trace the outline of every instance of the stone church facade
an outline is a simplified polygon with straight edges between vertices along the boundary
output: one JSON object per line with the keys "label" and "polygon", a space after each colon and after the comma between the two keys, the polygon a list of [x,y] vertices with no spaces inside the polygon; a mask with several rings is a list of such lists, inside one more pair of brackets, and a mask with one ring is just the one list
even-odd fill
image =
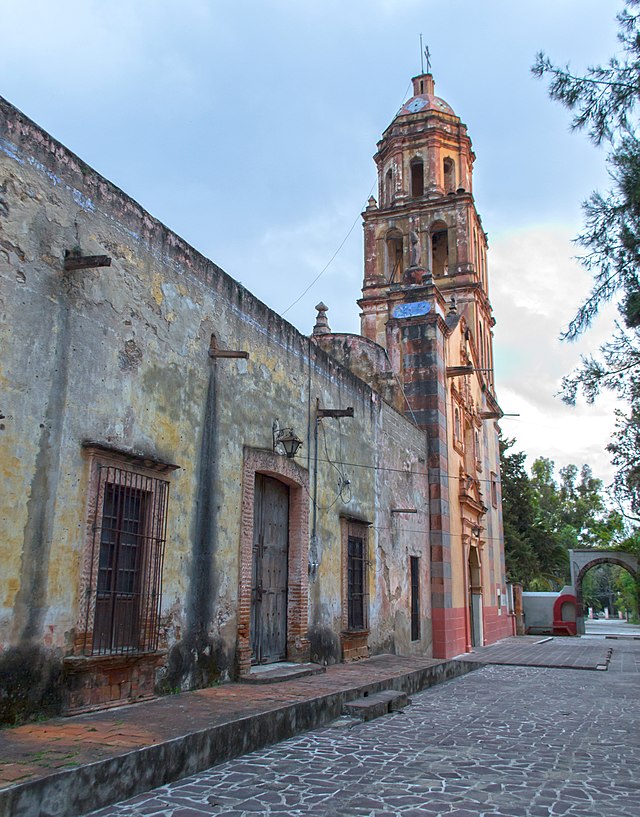
{"label": "stone church facade", "polygon": [[379,195],[364,212],[365,254],[361,336],[332,333],[322,304],[312,334],[306,337],[8,103],[0,99],[0,275],[2,319],[0,442],[3,482],[0,521],[0,669],[2,721],[115,705],[245,676],[258,663],[355,660],[382,651],[447,658],[514,632],[504,571],[496,420],[501,416],[493,384],[491,309],[487,289],[486,238],[473,203],[471,184],[473,155],[464,124],[434,92],[430,74],[414,78],[414,95],[395,117],[378,146]]}

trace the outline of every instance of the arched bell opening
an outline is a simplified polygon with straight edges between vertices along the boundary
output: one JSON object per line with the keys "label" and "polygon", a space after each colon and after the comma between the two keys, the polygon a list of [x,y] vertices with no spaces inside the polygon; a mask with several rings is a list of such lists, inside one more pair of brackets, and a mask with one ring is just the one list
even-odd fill
{"label": "arched bell opening", "polygon": [[422,159],[416,158],[411,161],[410,166],[410,179],[411,189],[410,193],[412,198],[422,197],[424,194],[424,164]]}
{"label": "arched bell opening", "polygon": [[446,157],[443,161],[443,167],[444,189],[447,194],[456,192],[457,185],[456,184],[456,179],[455,162],[451,157]]}
{"label": "arched bell opening", "polygon": [[387,234],[385,240],[385,279],[390,283],[401,281],[404,270],[404,240],[402,234],[396,229],[392,229]]}
{"label": "arched bell opening", "polygon": [[432,273],[435,278],[443,277],[449,275],[449,231],[447,225],[442,222],[438,222],[431,227],[431,251]]}

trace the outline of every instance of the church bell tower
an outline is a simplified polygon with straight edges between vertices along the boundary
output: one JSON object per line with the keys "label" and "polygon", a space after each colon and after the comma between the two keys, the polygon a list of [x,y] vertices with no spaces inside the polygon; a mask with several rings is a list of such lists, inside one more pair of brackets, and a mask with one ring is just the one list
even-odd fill
{"label": "church bell tower", "polygon": [[[492,323],[491,310],[488,298],[486,258],[487,239],[474,203],[472,185],[474,155],[466,127],[445,101],[435,95],[433,75],[426,73],[413,78],[413,95],[401,108],[379,142],[375,158],[378,175],[378,202],[371,198],[364,214],[365,264],[361,321],[361,334],[387,348],[386,325],[397,303],[411,298],[412,288],[433,283],[450,304],[452,296],[458,305],[472,303],[477,326],[481,325],[485,342]],[[488,343],[484,360],[490,370]]]}
{"label": "church bell tower", "polygon": [[496,500],[492,505],[487,486],[499,472],[496,418],[502,416],[494,392],[492,349],[493,320],[487,281],[487,239],[473,199],[473,165],[475,158],[466,126],[443,99],[436,96],[431,72],[413,77],[413,96],[402,106],[377,145],[378,199],[371,198],[364,213],[365,265],[361,307],[361,334],[386,350],[393,373],[401,386],[403,413],[426,432],[430,489],[431,593],[434,656],[448,657],[482,643],[490,603],[495,606],[496,588],[504,584],[501,514]]}

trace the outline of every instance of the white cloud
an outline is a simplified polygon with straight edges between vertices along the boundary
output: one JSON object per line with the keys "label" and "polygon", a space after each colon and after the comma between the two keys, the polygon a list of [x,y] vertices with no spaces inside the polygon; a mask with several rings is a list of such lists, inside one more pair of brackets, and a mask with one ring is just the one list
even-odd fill
{"label": "white cloud", "polygon": [[590,287],[590,278],[574,259],[575,250],[569,229],[556,226],[536,226],[497,237],[491,247],[491,274],[492,302],[497,320],[495,354],[497,388],[502,410],[521,414],[518,418],[504,418],[503,427],[506,434],[517,438],[519,447],[533,457],[548,456],[560,465],[588,463],[601,478],[609,482],[612,472],[606,446],[614,427],[613,410],[617,403],[611,394],[603,394],[594,405],[565,406],[557,395],[563,376],[570,373],[579,363],[580,355],[595,351],[611,330],[613,308],[607,308],[594,326],[576,343],[561,342],[559,336]]}

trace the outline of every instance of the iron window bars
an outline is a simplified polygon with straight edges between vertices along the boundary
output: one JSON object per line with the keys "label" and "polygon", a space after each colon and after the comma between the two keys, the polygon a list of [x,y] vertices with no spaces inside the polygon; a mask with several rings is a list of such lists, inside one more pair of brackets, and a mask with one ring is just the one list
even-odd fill
{"label": "iron window bars", "polygon": [[352,631],[368,630],[369,603],[368,582],[368,570],[369,564],[367,556],[366,539],[366,534],[354,535],[350,533],[348,537],[347,558],[347,593],[348,629]]}
{"label": "iron window bars", "polygon": [[112,466],[99,465],[97,494],[94,513],[83,654],[95,655],[152,652],[158,648],[161,584],[166,536],[166,526],[169,485],[167,481]]}

